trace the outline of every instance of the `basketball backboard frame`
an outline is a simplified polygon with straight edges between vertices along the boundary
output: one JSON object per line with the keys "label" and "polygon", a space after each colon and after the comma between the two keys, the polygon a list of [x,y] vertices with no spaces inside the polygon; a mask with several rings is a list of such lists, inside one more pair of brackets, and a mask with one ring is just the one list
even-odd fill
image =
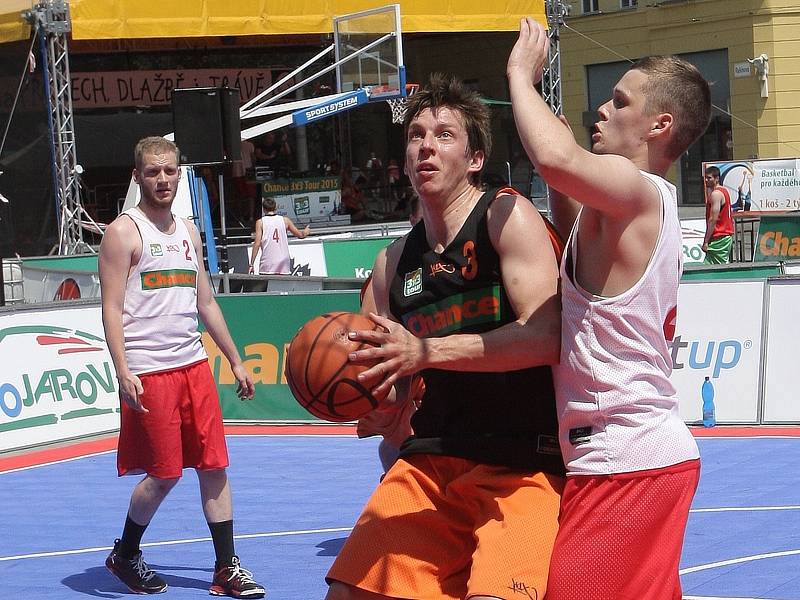
{"label": "basketball backboard frame", "polygon": [[406,79],[403,52],[400,4],[391,4],[384,6],[335,17],[333,21],[333,32],[335,52],[337,92],[344,93],[365,89],[370,102],[406,97]]}

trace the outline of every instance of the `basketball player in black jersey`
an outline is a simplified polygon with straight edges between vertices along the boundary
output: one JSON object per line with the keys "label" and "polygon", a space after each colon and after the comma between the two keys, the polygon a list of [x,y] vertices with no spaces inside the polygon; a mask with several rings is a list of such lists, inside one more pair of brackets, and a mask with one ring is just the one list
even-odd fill
{"label": "basketball player in black jersey", "polygon": [[476,95],[451,76],[433,75],[428,86],[409,99],[404,125],[407,147],[405,169],[422,204],[423,220],[378,256],[372,274],[377,314],[371,315],[387,332],[353,332],[350,336],[378,346],[351,354],[351,361],[381,360],[363,374],[362,382],[383,397],[396,385],[398,402],[403,402],[403,379],[420,372],[427,386],[420,407],[411,419],[414,432],[402,445],[399,458],[378,486],[328,574],[328,600],[397,598],[496,599],[545,596],[550,551],[555,537],[564,469],[557,441],[557,427],[550,365],[559,359],[560,319],[555,252],[545,223],[531,203],[511,190],[485,190],[479,178],[491,147],[488,110]]}

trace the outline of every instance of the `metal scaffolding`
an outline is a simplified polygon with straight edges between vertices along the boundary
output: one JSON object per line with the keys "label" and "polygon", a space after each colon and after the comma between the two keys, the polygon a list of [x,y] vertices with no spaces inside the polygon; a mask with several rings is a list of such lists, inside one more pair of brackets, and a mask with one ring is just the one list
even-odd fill
{"label": "metal scaffolding", "polygon": [[68,0],[41,0],[23,15],[39,32],[40,44],[44,73],[53,166],[53,177],[59,233],[57,251],[62,256],[94,251],[83,239],[81,220],[85,212],[81,204],[79,176],[82,170],[77,162],[68,53],[68,34],[71,29]]}
{"label": "metal scaffolding", "polygon": [[544,99],[556,115],[561,115],[563,111],[561,82],[560,41],[560,30],[568,11],[568,7],[559,0],[545,0],[545,11],[549,26],[548,30],[550,45],[549,50],[548,63],[543,73],[542,82],[542,95]]}

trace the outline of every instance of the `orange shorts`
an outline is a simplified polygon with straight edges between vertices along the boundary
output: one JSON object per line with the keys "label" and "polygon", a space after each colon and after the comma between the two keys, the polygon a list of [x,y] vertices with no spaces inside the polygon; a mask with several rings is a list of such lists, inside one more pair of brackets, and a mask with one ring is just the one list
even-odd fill
{"label": "orange shorts", "polygon": [[476,595],[494,596],[498,598],[542,598],[546,588],[550,555],[556,534],[560,495],[564,482],[563,478],[542,473],[528,475],[507,468],[451,457],[420,454],[400,459],[393,466],[370,498],[353,530],[327,575],[327,581],[339,581],[371,592],[399,598],[461,600]]}
{"label": "orange shorts", "polygon": [[207,360],[184,367],[140,376],[144,391],[139,400],[150,413],[138,413],[122,402],[121,422],[117,458],[118,475],[146,473],[154,477],[172,479],[181,477],[183,467],[205,470],[226,468],[229,463],[219,400],[215,384]]}

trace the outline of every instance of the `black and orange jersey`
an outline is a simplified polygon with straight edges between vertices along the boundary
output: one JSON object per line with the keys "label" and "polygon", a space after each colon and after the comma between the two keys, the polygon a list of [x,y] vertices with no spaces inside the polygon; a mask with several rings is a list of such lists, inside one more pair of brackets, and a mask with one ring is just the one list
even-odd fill
{"label": "black and orange jersey", "polygon": [[[401,454],[427,453],[448,455],[525,470],[540,470],[563,475],[564,469],[558,444],[554,391],[550,366],[493,373],[449,371],[428,368],[422,372],[427,387],[421,405],[411,420],[415,434],[402,445]],[[491,242],[487,222],[487,209],[498,193],[517,193],[512,190],[489,190],[483,194],[452,243],[439,255],[428,246],[423,220],[409,232],[395,273],[390,283],[390,312],[417,337],[438,337],[456,333],[482,333],[517,320],[504,288],[499,257]]]}

